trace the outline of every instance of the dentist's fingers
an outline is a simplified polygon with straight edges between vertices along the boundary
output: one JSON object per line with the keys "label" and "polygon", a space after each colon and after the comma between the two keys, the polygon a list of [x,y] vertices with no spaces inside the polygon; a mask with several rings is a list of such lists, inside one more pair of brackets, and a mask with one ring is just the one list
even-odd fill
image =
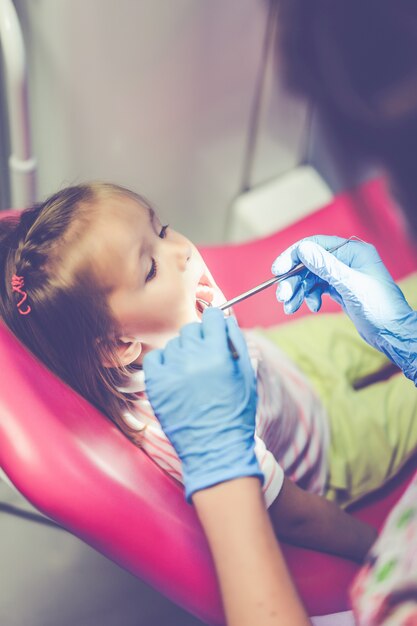
{"label": "dentist's fingers", "polygon": [[165,347],[162,352],[163,352],[163,361],[164,365],[167,365],[175,363],[181,360],[182,358],[181,354],[182,350],[181,342],[179,337],[175,337],[168,341]]}
{"label": "dentist's fingers", "polygon": [[226,319],[227,334],[229,338],[232,342],[240,358],[246,356],[250,359],[249,355],[246,341],[242,332],[237,323],[236,319],[232,316]]}
{"label": "dentist's fingers", "polygon": [[276,292],[276,296],[278,301],[283,302],[287,302],[295,295],[296,291],[300,288],[303,278],[301,275],[296,275],[289,278],[278,284]]}
{"label": "dentist's fingers", "polygon": [[271,269],[272,273],[277,276],[285,273],[289,271],[296,265],[299,263],[298,253],[298,249],[299,241],[291,246],[277,257],[272,264]]}
{"label": "dentist's fingers", "polygon": [[183,326],[180,330],[179,339],[179,343],[181,347],[185,348],[190,347],[197,344],[197,342],[201,342],[203,338],[203,333],[202,324],[199,322],[195,322]]}
{"label": "dentist's fingers", "polygon": [[296,312],[300,307],[303,302],[305,295],[305,291],[304,284],[305,283],[301,282],[299,287],[290,299],[284,303],[284,312],[287,314],[292,314]]}
{"label": "dentist's fingers", "polygon": [[297,311],[300,307],[304,298],[308,307],[312,312],[316,312],[320,309],[322,300],[322,294],[329,290],[329,286],[313,273],[306,269],[303,273],[287,279],[280,284],[277,289],[277,299],[284,303],[284,310],[287,314],[291,314]]}
{"label": "dentist's fingers", "polygon": [[164,362],[164,355],[163,350],[155,349],[145,355],[143,362],[143,366],[145,373],[146,378],[146,372],[154,371],[160,369]]}
{"label": "dentist's fingers", "polygon": [[343,243],[347,239],[336,236],[316,235],[302,239],[292,245],[279,255],[272,264],[272,273],[277,276],[290,270],[300,262],[303,262],[299,252],[299,246],[307,241],[313,242],[321,246],[326,250],[333,248]]}
{"label": "dentist's fingers", "polygon": [[213,346],[223,347],[226,340],[226,320],[223,312],[219,309],[214,307],[212,308],[208,308],[204,310],[201,323],[204,340],[208,342]]}
{"label": "dentist's fingers", "polygon": [[323,281],[310,271],[304,282],[304,286],[305,300],[307,306],[314,314],[320,310],[322,303],[322,295],[328,291],[329,286]]}
{"label": "dentist's fingers", "polygon": [[305,295],[305,301],[307,306],[311,312],[316,313],[320,310],[322,303],[322,290],[316,289],[310,293]]}
{"label": "dentist's fingers", "polygon": [[299,247],[298,252],[300,259],[306,266],[310,270],[329,284],[334,287],[340,287],[351,273],[351,268],[338,259],[332,254],[319,245],[312,241],[306,240],[301,243]]}

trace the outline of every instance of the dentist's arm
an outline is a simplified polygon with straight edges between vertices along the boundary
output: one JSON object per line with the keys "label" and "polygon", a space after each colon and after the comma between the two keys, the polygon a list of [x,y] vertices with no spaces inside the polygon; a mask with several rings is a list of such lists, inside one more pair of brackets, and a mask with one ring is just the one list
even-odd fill
{"label": "dentist's arm", "polygon": [[[309,621],[291,581],[265,507],[261,490],[262,475],[254,451],[255,416],[257,403],[255,378],[243,336],[233,318],[225,319],[218,309],[204,311],[202,324],[191,324],[183,328],[179,337],[169,342],[164,351],[152,351],[143,359],[148,396],[155,412],[181,459],[187,499],[192,499],[208,539],[217,570],[228,626],[308,626]],[[227,338],[232,341],[239,355],[237,360],[232,359]]]}
{"label": "dentist's arm", "polygon": [[277,298],[284,303],[284,310],[288,313],[296,312],[304,300],[313,313],[320,309],[322,295],[326,293],[339,303],[355,325],[359,333],[368,343],[388,356],[413,382],[417,385],[417,314],[409,305],[400,289],[395,283],[372,245],[357,241],[351,241],[333,253],[326,251],[342,242],[342,238],[327,236],[313,236],[300,241],[289,248],[276,259],[272,267],[272,272],[277,275],[285,273],[300,262],[304,263],[307,269],[297,276],[292,277],[282,282],[277,289]]}
{"label": "dentist's arm", "polygon": [[303,626],[310,624],[292,583],[265,507],[259,481],[251,476],[218,484],[210,488],[195,492],[192,498],[209,543],[215,563],[220,583],[228,626]]}

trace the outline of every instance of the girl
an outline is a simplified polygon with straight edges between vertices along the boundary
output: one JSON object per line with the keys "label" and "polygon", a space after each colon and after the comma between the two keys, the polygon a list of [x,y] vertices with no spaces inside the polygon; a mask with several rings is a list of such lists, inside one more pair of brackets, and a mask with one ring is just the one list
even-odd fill
{"label": "girl", "polygon": [[[1,221],[0,263],[2,270],[0,316],[17,337],[57,375],[111,418],[129,438],[177,480],[181,480],[181,465],[147,402],[141,363],[147,351],[165,346],[184,324],[201,319],[202,300],[216,306],[225,300],[198,251],[189,240],[160,222],[151,206],[139,195],[115,185],[97,183],[66,188],[20,216]],[[310,324],[304,320],[294,331],[279,330],[273,338],[311,372],[312,385],[296,365],[265,336],[247,332],[247,342],[256,372],[259,398],[257,417],[256,451],[264,479],[263,492],[278,534],[287,541],[343,555],[361,561],[375,537],[375,532],[318,495],[326,492],[343,503],[374,487],[375,456],[369,454],[369,438],[351,436],[348,413],[359,413],[350,428],[361,428],[366,408],[359,409],[358,391],[347,392],[344,402],[335,402],[346,391],[353,367],[383,358],[370,356],[366,345],[354,345],[349,366],[341,366],[343,384],[337,384],[332,376],[335,364],[327,359],[327,389],[320,389],[323,402],[318,399],[315,365],[301,353],[300,343],[311,349],[299,336],[304,327],[311,336]],[[390,446],[394,449],[382,480],[395,470],[414,447],[417,437],[412,432],[414,396],[408,393],[404,377],[394,377],[402,380],[408,447],[398,445],[396,436],[386,435],[385,413],[375,421],[365,414],[367,429],[378,429],[376,452],[386,457]],[[335,315],[337,335],[345,333],[346,346],[352,343],[344,318]],[[355,474],[357,458],[371,457]],[[337,407],[343,406],[338,422]]]}

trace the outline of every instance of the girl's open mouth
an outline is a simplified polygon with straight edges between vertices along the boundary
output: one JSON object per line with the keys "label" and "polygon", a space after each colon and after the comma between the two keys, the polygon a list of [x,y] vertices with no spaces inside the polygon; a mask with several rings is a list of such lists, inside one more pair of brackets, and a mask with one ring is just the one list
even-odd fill
{"label": "girl's open mouth", "polygon": [[195,304],[196,310],[200,319],[205,309],[211,306],[214,298],[214,293],[213,288],[207,276],[203,275],[200,279],[196,289],[195,298]]}
{"label": "girl's open mouth", "polygon": [[201,319],[203,313],[205,309],[211,306],[211,303],[208,302],[200,298],[196,298],[196,309],[200,319]]}

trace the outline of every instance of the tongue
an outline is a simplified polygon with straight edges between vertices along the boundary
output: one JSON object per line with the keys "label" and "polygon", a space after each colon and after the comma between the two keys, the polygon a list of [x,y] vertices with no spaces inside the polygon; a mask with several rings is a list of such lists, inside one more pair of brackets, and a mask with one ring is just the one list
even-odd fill
{"label": "tongue", "polygon": [[206,301],[201,298],[196,298],[195,305],[195,309],[196,307],[198,315],[201,317],[205,309],[206,309],[211,306],[211,303]]}
{"label": "tongue", "polygon": [[199,313],[203,313],[203,311],[207,308],[211,306],[211,303],[201,298],[196,298],[196,307]]}

